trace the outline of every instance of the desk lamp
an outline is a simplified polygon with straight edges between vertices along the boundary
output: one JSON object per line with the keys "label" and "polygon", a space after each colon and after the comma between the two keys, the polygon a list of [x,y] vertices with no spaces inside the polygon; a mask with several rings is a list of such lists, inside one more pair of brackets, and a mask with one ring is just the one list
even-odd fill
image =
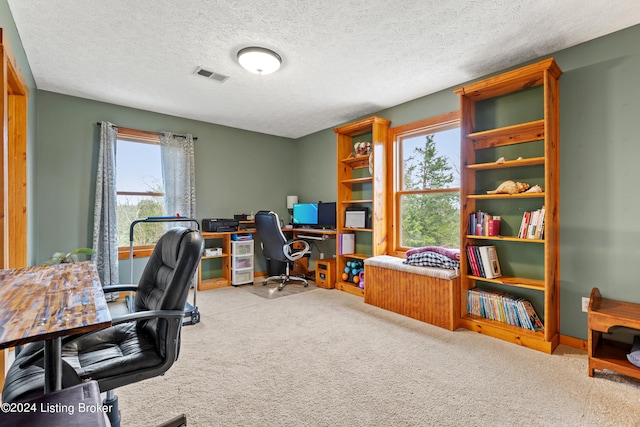
{"label": "desk lamp", "polygon": [[293,210],[294,204],[298,203],[298,196],[293,195],[289,195],[288,197],[287,195],[287,209],[291,217],[290,220],[290,224],[294,223],[293,222]]}

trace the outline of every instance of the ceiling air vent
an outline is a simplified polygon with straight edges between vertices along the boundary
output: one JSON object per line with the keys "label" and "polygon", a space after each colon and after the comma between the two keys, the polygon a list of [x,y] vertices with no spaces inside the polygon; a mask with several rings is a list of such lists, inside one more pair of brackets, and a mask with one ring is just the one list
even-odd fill
{"label": "ceiling air vent", "polygon": [[226,81],[229,77],[229,76],[214,72],[203,68],[199,66],[198,66],[194,72],[194,74],[196,74],[212,80],[215,80],[222,83],[222,82]]}

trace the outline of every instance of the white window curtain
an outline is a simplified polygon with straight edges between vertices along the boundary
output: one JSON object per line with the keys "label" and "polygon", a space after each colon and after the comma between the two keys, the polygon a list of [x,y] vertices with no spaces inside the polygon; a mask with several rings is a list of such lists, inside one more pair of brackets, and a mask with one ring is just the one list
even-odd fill
{"label": "white window curtain", "polygon": [[[119,285],[117,218],[116,214],[117,200],[116,177],[116,154],[118,126],[108,122],[101,122],[100,141],[95,200],[93,240],[93,249],[97,252],[94,256],[102,286]],[[170,132],[160,133],[161,152],[166,209],[167,215],[174,215],[178,213],[182,216],[191,217],[195,216],[195,181],[193,139],[192,135],[176,135]]]}
{"label": "white window curtain", "polygon": [[93,248],[96,253],[92,258],[95,260],[102,286],[119,285],[119,280],[117,230],[116,208],[117,204],[116,183],[116,153],[118,128],[114,124],[102,121],[100,129],[100,143],[96,185],[94,217]]}
{"label": "white window curtain", "polygon": [[160,134],[160,138],[163,178],[163,182],[165,197],[165,202],[167,215],[171,215],[180,214],[180,216],[194,218],[196,213],[195,182],[194,161],[194,151],[193,136],[190,134],[182,135],[174,134],[170,132],[165,132]]}

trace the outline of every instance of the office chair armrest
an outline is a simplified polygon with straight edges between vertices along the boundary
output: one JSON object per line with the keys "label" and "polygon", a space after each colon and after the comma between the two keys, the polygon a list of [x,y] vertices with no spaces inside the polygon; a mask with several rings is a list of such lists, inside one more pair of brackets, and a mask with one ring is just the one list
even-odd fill
{"label": "office chair armrest", "polygon": [[285,244],[287,245],[295,243],[301,243],[306,244],[306,245],[308,249],[309,245],[308,242],[304,239],[300,238],[296,238],[294,239],[288,240]]}
{"label": "office chair armrest", "polygon": [[[295,261],[301,258],[310,251],[310,246],[308,242],[303,239],[293,239],[286,242],[283,246],[283,251],[285,256],[291,261]],[[294,252],[289,253],[292,249],[292,245],[296,243],[303,244],[303,248],[299,249]]]}
{"label": "office chair armrest", "polygon": [[115,325],[124,323],[128,323],[141,320],[147,320],[159,318],[169,319],[168,320],[181,318],[185,315],[183,311],[175,310],[152,310],[148,311],[144,311],[127,314],[116,318],[112,320],[112,325]]}
{"label": "office chair armrest", "polygon": [[133,284],[122,284],[118,285],[114,285],[106,286],[102,288],[105,294],[115,292],[133,292],[137,291],[138,286]]}

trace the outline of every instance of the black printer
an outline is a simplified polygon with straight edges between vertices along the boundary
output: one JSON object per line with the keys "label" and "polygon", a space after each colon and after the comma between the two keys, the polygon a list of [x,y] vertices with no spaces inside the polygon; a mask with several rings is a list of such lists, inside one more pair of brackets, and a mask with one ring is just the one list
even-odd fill
{"label": "black printer", "polygon": [[239,221],[232,219],[202,219],[201,226],[202,231],[207,232],[222,232],[237,231],[239,223]]}

